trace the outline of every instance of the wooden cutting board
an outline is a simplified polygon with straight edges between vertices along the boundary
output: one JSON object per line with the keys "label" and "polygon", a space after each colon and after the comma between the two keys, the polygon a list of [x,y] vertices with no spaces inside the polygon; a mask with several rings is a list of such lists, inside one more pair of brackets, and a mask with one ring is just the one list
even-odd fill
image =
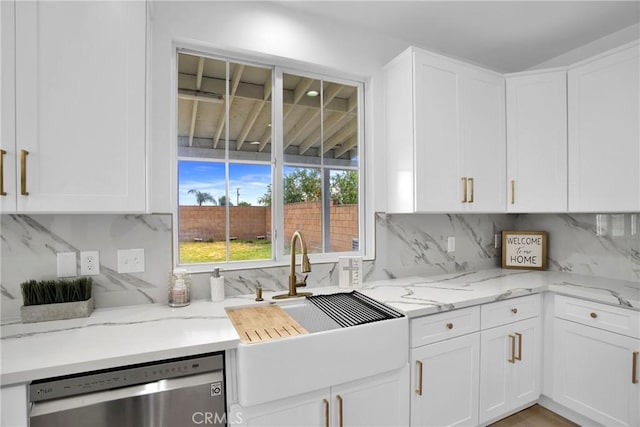
{"label": "wooden cutting board", "polygon": [[308,331],[297,322],[278,305],[267,305],[263,306],[239,308],[235,309],[231,308],[227,309],[227,313],[232,323],[240,336],[240,341],[246,344],[263,342],[295,336],[308,334]]}

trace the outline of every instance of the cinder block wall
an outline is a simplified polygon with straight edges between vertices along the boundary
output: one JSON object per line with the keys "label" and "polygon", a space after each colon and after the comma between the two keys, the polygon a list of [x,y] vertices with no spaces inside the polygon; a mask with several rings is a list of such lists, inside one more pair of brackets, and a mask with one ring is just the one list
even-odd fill
{"label": "cinder block wall", "polygon": [[[179,211],[180,219],[180,241],[216,241],[225,239],[225,206],[181,206]],[[285,205],[285,246],[288,246],[288,240],[295,230],[302,230],[310,252],[320,252],[322,248],[322,207],[320,202],[305,202]],[[243,240],[254,240],[261,236],[271,239],[271,209],[263,206],[230,206],[229,210],[230,214],[230,236]],[[358,238],[358,205],[335,205],[331,204],[330,213],[331,251],[352,251],[353,239]]]}
{"label": "cinder block wall", "polygon": [[[196,240],[209,241],[225,240],[225,206],[180,206],[179,210],[180,220],[180,241],[192,241]],[[266,236],[266,212],[268,208],[260,206],[229,206],[230,216],[230,236],[243,240],[254,240],[259,236]]]}

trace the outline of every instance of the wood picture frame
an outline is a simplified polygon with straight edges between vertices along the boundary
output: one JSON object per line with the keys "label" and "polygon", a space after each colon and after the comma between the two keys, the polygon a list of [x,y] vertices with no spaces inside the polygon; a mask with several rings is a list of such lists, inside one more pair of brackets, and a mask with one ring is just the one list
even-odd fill
{"label": "wood picture frame", "polygon": [[502,231],[502,268],[511,269],[546,270],[547,264],[547,232],[543,231]]}

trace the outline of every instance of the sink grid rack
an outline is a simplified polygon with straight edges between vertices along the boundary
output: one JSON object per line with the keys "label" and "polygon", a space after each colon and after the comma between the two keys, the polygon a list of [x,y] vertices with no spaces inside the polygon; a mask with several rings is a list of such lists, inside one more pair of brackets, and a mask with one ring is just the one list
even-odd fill
{"label": "sink grid rack", "polygon": [[401,313],[357,291],[353,291],[349,293],[341,293],[326,295],[320,295],[308,296],[307,300],[312,303],[342,327],[348,327],[397,318],[404,317]]}

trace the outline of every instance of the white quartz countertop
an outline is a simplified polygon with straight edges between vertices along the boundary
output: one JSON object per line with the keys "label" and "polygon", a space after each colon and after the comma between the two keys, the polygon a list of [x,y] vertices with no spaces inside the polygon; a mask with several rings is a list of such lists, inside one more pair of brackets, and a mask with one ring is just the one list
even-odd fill
{"label": "white quartz countertop", "polygon": [[[27,324],[7,322],[1,326],[0,353],[0,384],[5,385],[28,382],[32,380],[190,355],[233,349],[239,342],[238,335],[225,313],[225,307],[254,304],[254,295],[227,298],[219,304],[204,300],[193,301],[188,307],[176,308],[155,304],[122,307],[96,310],[87,318]],[[558,293],[584,298],[640,311],[640,283],[575,275],[567,273],[492,269],[488,270],[424,277],[413,277],[367,282],[361,292],[404,312],[409,318],[550,290]],[[334,287],[308,289],[317,294],[345,291]],[[265,291],[263,295],[267,304],[274,293]]]}
{"label": "white quartz countertop", "polygon": [[497,269],[491,269],[474,272],[463,272],[438,276],[420,277],[416,276],[396,279],[367,282],[362,292],[401,311],[411,318],[469,306],[481,304],[547,291],[582,298],[635,310],[640,310],[640,283],[621,280],[602,278],[550,271],[532,271]]}

